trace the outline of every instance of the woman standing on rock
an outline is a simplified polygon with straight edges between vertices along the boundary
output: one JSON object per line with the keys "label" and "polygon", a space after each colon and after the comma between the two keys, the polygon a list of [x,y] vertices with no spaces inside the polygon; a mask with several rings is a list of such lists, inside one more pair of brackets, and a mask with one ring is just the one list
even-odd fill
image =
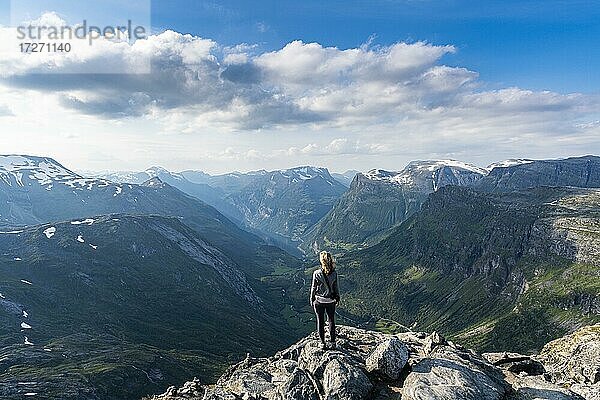
{"label": "woman standing on rock", "polygon": [[328,252],[322,251],[319,255],[321,266],[322,267],[314,271],[312,279],[310,298],[310,302],[314,310],[317,317],[317,328],[323,349],[327,349],[325,338],[324,316],[326,312],[328,320],[330,341],[331,341],[331,348],[335,348],[335,309],[340,300],[338,285],[337,275],[332,255]]}

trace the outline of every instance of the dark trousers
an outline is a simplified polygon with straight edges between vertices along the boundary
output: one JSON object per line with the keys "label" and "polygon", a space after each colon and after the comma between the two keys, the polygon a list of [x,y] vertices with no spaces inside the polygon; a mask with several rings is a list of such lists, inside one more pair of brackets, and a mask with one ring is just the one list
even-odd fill
{"label": "dark trousers", "polygon": [[320,303],[316,300],[314,304],[314,308],[317,318],[317,327],[319,335],[321,342],[325,343],[325,320],[324,322],[325,313],[327,314],[329,330],[330,340],[334,343],[336,338],[335,333],[335,322],[334,318],[335,312],[335,303]]}

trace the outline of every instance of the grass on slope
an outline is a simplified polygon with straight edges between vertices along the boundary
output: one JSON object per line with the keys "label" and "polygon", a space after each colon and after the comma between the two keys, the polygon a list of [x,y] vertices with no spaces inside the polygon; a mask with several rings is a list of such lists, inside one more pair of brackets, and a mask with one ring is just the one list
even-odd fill
{"label": "grass on slope", "polygon": [[600,271],[593,265],[555,260],[555,263],[541,263],[528,260],[521,265],[526,272],[527,285],[526,289],[512,309],[508,312],[495,318],[490,318],[457,334],[456,338],[467,345],[490,351],[518,351],[527,353],[537,351],[547,342],[581,326],[600,322],[599,308],[600,278]]}

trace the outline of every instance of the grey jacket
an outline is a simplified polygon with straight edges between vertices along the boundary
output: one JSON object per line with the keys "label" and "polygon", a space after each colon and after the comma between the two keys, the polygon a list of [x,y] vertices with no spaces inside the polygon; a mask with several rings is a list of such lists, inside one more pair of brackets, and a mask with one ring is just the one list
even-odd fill
{"label": "grey jacket", "polygon": [[[317,297],[335,299],[333,300],[339,301],[340,297],[339,292],[339,288],[338,284],[337,273],[335,270],[327,276],[324,275],[322,268],[319,268],[313,272],[313,274],[310,295],[310,303],[313,304]],[[327,279],[331,288],[332,293],[330,293],[329,289],[325,281]]]}

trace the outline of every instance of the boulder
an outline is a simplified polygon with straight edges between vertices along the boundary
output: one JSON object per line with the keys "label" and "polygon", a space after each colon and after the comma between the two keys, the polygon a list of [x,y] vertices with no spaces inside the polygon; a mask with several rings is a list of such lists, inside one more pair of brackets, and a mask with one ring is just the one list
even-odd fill
{"label": "boulder", "polygon": [[447,399],[480,400],[496,400],[503,399],[509,388],[500,370],[475,353],[461,350],[448,346],[443,346],[436,349],[431,356],[424,358],[412,367],[412,371],[408,375],[403,384],[402,395],[403,400]]}
{"label": "boulder", "polygon": [[457,362],[439,358],[426,358],[413,367],[413,371],[408,375],[404,383],[402,394],[402,400],[424,400],[428,399],[449,400],[457,399],[470,400],[498,400],[503,398],[505,391],[503,387],[497,384],[485,374],[480,371],[472,369],[463,364]]}
{"label": "boulder", "polygon": [[277,392],[281,399],[292,400],[319,400],[319,394],[311,378],[306,371],[296,368],[282,381],[278,388]]}
{"label": "boulder", "polygon": [[324,400],[361,400],[366,399],[369,393],[372,389],[372,385],[369,379],[361,369],[351,364],[344,363],[338,359],[334,359],[327,363],[323,373],[323,378]]}
{"label": "boulder", "polygon": [[424,349],[423,349],[425,354],[429,354],[433,351],[436,346],[442,345],[446,345],[447,343],[446,339],[438,333],[435,330],[432,334],[425,338]]}
{"label": "boulder", "polygon": [[570,388],[571,391],[579,395],[583,398],[587,400],[600,400],[600,385],[594,385],[572,384]]}
{"label": "boulder", "polygon": [[377,372],[388,379],[396,380],[400,377],[401,373],[409,358],[408,348],[398,338],[394,337],[384,341],[378,345],[372,353],[366,358],[366,370],[369,372]]}

